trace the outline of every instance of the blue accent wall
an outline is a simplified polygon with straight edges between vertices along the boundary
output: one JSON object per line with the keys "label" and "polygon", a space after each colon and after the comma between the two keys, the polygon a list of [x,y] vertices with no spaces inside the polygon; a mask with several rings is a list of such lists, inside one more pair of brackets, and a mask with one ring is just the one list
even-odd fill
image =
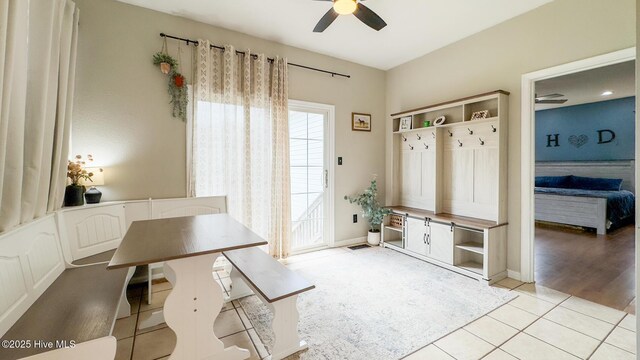
{"label": "blue accent wall", "polygon": [[627,160],[634,159],[635,133],[635,97],[625,98],[546,110],[536,111],[535,125],[536,129],[535,143],[536,149],[536,161],[578,161]]}

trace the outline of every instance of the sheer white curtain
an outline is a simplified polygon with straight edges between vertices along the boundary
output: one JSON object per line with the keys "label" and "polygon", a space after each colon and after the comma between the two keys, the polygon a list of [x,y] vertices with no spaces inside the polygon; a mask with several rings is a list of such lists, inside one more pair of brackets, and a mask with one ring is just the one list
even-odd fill
{"label": "sheer white curtain", "polygon": [[[194,86],[195,109],[191,132],[191,177],[189,193],[194,196],[226,195],[230,214],[270,242],[270,255],[277,257],[288,257],[290,227],[288,139],[287,84],[287,71],[286,60],[277,59],[271,64],[264,54],[237,54],[233,46],[226,46],[224,51],[210,48],[210,42],[200,39],[196,56],[196,76]],[[286,157],[281,156],[286,148]]]}
{"label": "sheer white curtain", "polygon": [[0,0],[0,232],[43,215],[61,206],[66,178],[66,164],[68,152],[79,12],[71,0]]}

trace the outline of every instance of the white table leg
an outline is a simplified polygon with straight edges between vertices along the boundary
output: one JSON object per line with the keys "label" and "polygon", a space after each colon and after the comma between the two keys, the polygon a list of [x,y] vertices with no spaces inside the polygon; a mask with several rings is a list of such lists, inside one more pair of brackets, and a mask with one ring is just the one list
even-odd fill
{"label": "white table leg", "polygon": [[225,348],[223,343],[216,336],[213,331],[214,323],[222,308],[223,302],[223,290],[214,280],[212,272],[213,265],[219,254],[215,253],[167,261],[164,266],[165,273],[173,272],[173,279],[169,279],[174,287],[165,301],[164,312],[164,317],[168,326],[175,332],[177,340],[175,348],[171,355],[170,360],[194,360],[205,359],[238,360],[247,359],[250,355],[249,351],[235,346]]}
{"label": "white table leg", "polygon": [[231,282],[230,289],[230,293],[229,298],[225,301],[230,301],[238,299],[247,296],[252,295],[253,293],[252,289],[247,285],[239,271],[234,267],[232,267],[230,273],[230,278]]}
{"label": "white table leg", "polygon": [[135,267],[130,267],[126,278],[122,294],[121,293],[120,303],[118,308],[117,319],[125,318],[131,315],[131,307],[129,302],[127,298],[127,286],[129,282],[133,276],[135,272]]}

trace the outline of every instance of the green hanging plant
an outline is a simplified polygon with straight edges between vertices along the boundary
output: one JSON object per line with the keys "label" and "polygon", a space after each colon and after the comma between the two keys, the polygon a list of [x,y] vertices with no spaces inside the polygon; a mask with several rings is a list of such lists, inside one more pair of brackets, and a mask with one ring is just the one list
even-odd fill
{"label": "green hanging plant", "polygon": [[[168,75],[168,91],[170,95],[170,104],[172,104],[172,116],[186,122],[188,100],[186,82],[185,77],[180,73],[178,69],[180,62],[169,55],[167,51],[166,37],[165,39],[161,51],[154,54],[153,57],[153,64],[160,67],[162,73]],[[178,47],[178,58],[180,58],[180,47]]]}
{"label": "green hanging plant", "polygon": [[174,69],[178,66],[178,62],[172,57],[166,53],[162,51],[153,55],[153,64],[160,67],[163,74],[168,74]]}
{"label": "green hanging plant", "polygon": [[177,72],[171,72],[169,75],[169,88],[168,90],[171,97],[170,103],[173,105],[172,112],[173,117],[181,119],[182,121],[186,121],[187,107],[188,103],[187,90],[185,78],[183,75]]}

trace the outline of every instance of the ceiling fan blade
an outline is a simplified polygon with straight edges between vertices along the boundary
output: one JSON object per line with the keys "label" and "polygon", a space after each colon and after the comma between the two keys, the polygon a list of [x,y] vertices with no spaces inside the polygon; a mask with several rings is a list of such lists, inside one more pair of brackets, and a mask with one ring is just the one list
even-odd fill
{"label": "ceiling fan blade", "polygon": [[536,96],[537,99],[550,99],[555,98],[562,97],[565,95],[557,93],[552,93],[554,94],[550,94],[541,96]]}
{"label": "ceiling fan blade", "polygon": [[328,26],[332,24],[339,15],[332,7],[320,20],[315,27],[313,31],[314,32],[322,32],[328,28]]}
{"label": "ceiling fan blade", "polygon": [[387,26],[386,22],[383,19],[370,9],[361,3],[358,3],[356,9],[353,14],[360,20],[367,25],[372,28],[378,31]]}
{"label": "ceiling fan blade", "polygon": [[568,101],[568,99],[559,99],[555,100],[549,99],[546,100],[542,99],[536,99],[535,103],[538,104],[562,104]]}

